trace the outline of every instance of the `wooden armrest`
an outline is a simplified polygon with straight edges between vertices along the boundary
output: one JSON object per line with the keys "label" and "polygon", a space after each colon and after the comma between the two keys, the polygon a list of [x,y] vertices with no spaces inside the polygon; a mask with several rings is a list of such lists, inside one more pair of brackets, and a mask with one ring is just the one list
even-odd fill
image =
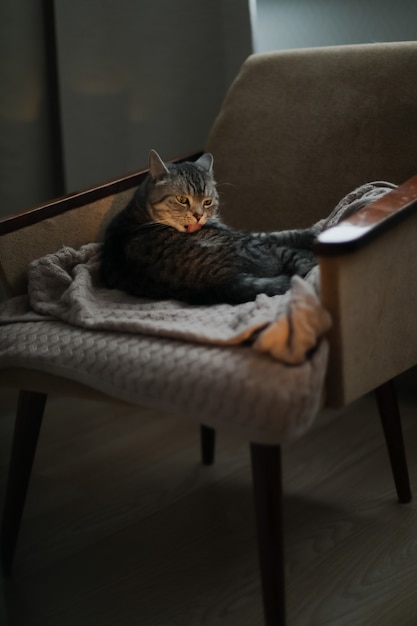
{"label": "wooden armrest", "polygon": [[321,256],[344,254],[358,249],[417,211],[417,176],[416,175],[392,191],[361,209],[356,213],[338,224],[320,233],[315,246],[316,253]]}
{"label": "wooden armrest", "polygon": [[320,234],[316,249],[320,267],[321,295],[322,304],[331,315],[333,324],[329,333],[330,353],[326,389],[326,404],[333,407],[345,405],[417,364],[417,282],[415,278],[417,274],[417,175],[334,227]]}
{"label": "wooden armrest", "polygon": [[[60,215],[66,212],[90,205],[99,201],[122,193],[138,186],[147,175],[149,169],[145,168],[132,173],[120,178],[114,179],[97,186],[68,194],[62,197],[56,198],[46,203],[41,204],[19,213],[0,218],[0,237],[7,234]],[[179,163],[188,160],[194,161],[203,153],[201,151],[187,155],[184,155],[170,160],[174,163]]]}

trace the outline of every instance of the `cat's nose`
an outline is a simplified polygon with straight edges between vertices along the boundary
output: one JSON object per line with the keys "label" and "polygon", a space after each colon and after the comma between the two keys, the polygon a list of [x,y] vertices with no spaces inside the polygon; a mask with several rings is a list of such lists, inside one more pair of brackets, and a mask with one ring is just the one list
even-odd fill
{"label": "cat's nose", "polygon": [[195,212],[193,215],[197,221],[198,223],[200,220],[203,216],[203,212]]}

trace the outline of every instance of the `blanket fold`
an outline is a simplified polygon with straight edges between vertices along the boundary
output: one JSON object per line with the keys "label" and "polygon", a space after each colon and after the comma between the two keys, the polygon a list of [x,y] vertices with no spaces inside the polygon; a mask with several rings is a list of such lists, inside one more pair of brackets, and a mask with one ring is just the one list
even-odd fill
{"label": "blanket fold", "polygon": [[0,323],[61,320],[77,327],[93,330],[106,330],[168,337],[206,344],[229,346],[240,344],[253,340],[255,351],[268,353],[274,358],[288,364],[301,363],[309,351],[330,326],[330,315],[323,309],[318,296],[318,275],[316,267],[305,280],[297,276],[292,277],[291,289],[285,294],[271,297],[261,294],[253,301],[238,305],[221,304],[217,305],[195,306],[173,300],[156,301],[132,297],[121,291],[105,289],[100,283],[98,276],[101,244],[92,242],[77,250],[67,247],[33,262],[29,269],[29,296],[17,297],[5,302],[0,309]]}

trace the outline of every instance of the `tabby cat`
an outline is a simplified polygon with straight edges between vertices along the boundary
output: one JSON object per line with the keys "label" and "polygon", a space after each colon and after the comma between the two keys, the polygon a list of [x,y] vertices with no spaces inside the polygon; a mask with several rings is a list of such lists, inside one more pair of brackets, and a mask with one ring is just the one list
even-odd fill
{"label": "tabby cat", "polygon": [[102,252],[101,275],[105,285],[110,288],[117,288],[136,296],[158,299],[176,299],[193,304],[240,303],[255,299],[258,294],[274,295],[283,293],[289,288],[291,276],[297,274],[303,277],[317,264],[311,247],[318,232],[315,227],[297,230],[266,233],[241,232],[224,224],[218,216],[219,198],[213,174],[213,156],[207,153],[194,162],[184,162],[180,164],[164,163],[156,151],[152,150],[149,157],[149,174],[138,188],[129,204],[112,220],[107,228]]}

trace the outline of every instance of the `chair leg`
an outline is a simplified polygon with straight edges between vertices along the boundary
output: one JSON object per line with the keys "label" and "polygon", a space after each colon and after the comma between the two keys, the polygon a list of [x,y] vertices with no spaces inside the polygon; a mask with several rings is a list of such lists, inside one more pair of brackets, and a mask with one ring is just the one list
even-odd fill
{"label": "chair leg", "polygon": [[385,438],[398,497],[399,501],[402,503],[410,502],[412,497],[410,486],[406,454],[404,445],[401,421],[394,381],[391,380],[378,387],[375,391],[376,398]]}
{"label": "chair leg", "polygon": [[202,461],[204,465],[212,465],[214,461],[215,452],[215,448],[216,432],[214,428],[205,425],[201,425],[200,428],[201,452],[202,456]]}
{"label": "chair leg", "polygon": [[251,443],[252,472],[254,492],[255,509],[257,525],[259,555],[265,620],[265,626],[285,626],[285,587],[282,506],[281,451],[279,446],[262,445]]}
{"label": "chair leg", "polygon": [[47,394],[22,390],[19,395],[12,447],[5,497],[1,533],[1,557],[3,570],[5,575],[10,574],[26,497],[29,482],[44,410],[47,398]]}

